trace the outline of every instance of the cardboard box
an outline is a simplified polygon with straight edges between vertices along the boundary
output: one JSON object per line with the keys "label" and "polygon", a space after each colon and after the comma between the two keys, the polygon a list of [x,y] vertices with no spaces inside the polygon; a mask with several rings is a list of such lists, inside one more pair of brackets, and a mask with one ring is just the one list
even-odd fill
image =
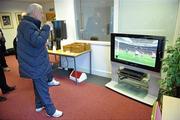
{"label": "cardboard box", "polygon": [[63,51],[66,52],[71,52],[71,45],[67,45],[63,46]]}
{"label": "cardboard box", "polygon": [[91,43],[85,43],[85,50],[90,50],[91,49],[90,44]]}
{"label": "cardboard box", "polygon": [[74,43],[63,46],[63,51],[65,52],[69,51],[73,53],[79,53],[84,51],[92,49],[90,48],[90,44],[88,43],[82,43],[76,42]]}
{"label": "cardboard box", "polygon": [[71,49],[72,47],[71,52],[75,53],[79,53],[85,51],[84,48],[84,46],[82,45],[73,45],[72,44]]}

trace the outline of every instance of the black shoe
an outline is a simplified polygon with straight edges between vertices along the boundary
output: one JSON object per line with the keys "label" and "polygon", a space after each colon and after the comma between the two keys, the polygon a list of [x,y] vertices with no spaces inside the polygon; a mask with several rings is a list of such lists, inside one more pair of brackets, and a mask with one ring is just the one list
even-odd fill
{"label": "black shoe", "polygon": [[15,90],[15,86],[11,87],[9,87],[4,90],[1,91],[3,92],[1,93],[6,94],[14,90]]}
{"label": "black shoe", "polygon": [[5,97],[0,96],[0,102],[6,101],[8,99]]}

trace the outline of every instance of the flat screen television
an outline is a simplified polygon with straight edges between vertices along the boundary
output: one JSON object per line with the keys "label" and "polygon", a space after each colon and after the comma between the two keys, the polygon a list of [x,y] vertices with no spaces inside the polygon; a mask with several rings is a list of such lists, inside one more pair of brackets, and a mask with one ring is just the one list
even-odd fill
{"label": "flat screen television", "polygon": [[134,34],[113,33],[112,33],[111,34],[111,61],[117,62],[123,64],[148,70],[155,72],[160,72],[161,66],[162,61],[161,60],[163,57],[165,42],[165,37],[161,36],[142,35]]}
{"label": "flat screen television", "polygon": [[66,39],[67,39],[67,35],[66,22],[62,20],[54,20],[56,21],[52,21],[53,25],[53,26],[54,33],[51,34],[53,41],[52,39],[52,43],[54,40],[56,43],[56,49],[61,49],[61,40]]}
{"label": "flat screen television", "polygon": [[54,30],[54,35],[55,39],[62,39],[60,40],[64,39],[67,39],[67,33],[66,26],[66,22],[62,20],[54,20],[56,21],[52,21]]}

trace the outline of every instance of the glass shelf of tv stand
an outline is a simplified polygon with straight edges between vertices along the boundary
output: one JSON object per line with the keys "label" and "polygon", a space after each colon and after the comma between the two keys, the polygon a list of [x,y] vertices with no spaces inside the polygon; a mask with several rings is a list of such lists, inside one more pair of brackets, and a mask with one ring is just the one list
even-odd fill
{"label": "glass shelf of tv stand", "polygon": [[126,83],[129,84],[133,85],[133,86],[145,89],[148,89],[148,83],[149,79],[146,77],[141,80],[137,80],[130,78],[118,79],[118,84]]}

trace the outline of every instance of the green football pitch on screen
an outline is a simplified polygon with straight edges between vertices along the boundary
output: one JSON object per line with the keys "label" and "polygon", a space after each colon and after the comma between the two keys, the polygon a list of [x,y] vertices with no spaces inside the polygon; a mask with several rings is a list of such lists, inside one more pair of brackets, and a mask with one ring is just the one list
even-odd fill
{"label": "green football pitch on screen", "polygon": [[139,64],[144,65],[150,66],[151,67],[155,67],[155,57],[154,59],[151,55],[147,54],[138,54],[138,55],[134,53],[136,52],[128,51],[129,52],[126,51],[120,50],[122,51],[116,51],[115,54],[115,58],[119,60],[122,60],[130,62]]}

